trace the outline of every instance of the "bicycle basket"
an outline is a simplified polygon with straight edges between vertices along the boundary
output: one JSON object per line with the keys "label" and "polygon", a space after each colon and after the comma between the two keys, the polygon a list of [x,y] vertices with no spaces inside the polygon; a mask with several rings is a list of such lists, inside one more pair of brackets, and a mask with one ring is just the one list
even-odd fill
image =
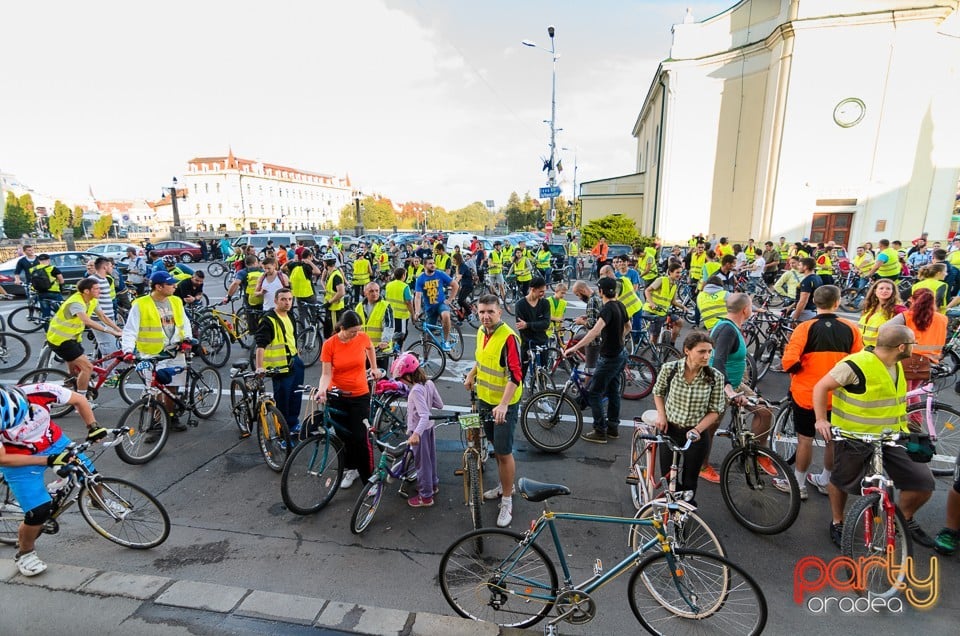
{"label": "bicycle basket", "polygon": [[459,416],[458,420],[462,429],[465,430],[479,428],[481,427],[481,419],[479,413],[466,413]]}

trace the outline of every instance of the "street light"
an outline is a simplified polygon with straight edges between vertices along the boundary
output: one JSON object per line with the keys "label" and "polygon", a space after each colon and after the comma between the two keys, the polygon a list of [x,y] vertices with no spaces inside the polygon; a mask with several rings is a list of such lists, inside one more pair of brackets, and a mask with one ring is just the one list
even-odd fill
{"label": "street light", "polygon": [[180,218],[177,201],[177,185],[178,181],[175,175],[172,179],[172,186],[162,188],[165,197],[168,191],[170,193],[172,204],[172,220],[173,218],[172,238],[180,238],[179,235],[182,231]]}
{"label": "street light", "polygon": [[579,198],[577,191],[577,157],[578,147],[569,148],[567,147],[561,147],[562,150],[568,151],[572,150],[574,153],[574,166],[573,189],[573,204],[574,208],[571,220],[573,225],[579,229],[580,221],[577,217],[577,203]]}
{"label": "street light", "polygon": [[360,202],[363,193],[359,190],[353,192],[355,204],[356,217],[355,234],[358,238],[364,234],[364,226],[361,211],[363,207]]}
{"label": "street light", "polygon": [[[552,81],[550,131],[550,155],[548,167],[548,186],[552,190],[556,185],[556,69],[558,55],[555,48],[555,27],[551,24],[547,29],[550,40],[550,49],[538,46],[535,42],[523,39],[522,44],[528,47],[541,49],[549,52],[552,57]],[[547,220],[552,223],[555,215],[554,197],[550,196],[550,208]]]}

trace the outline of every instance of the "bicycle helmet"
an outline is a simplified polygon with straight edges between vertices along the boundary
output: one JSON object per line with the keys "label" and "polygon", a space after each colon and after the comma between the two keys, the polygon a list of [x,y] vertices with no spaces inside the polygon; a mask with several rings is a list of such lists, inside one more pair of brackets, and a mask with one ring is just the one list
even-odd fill
{"label": "bicycle helmet", "polygon": [[29,405],[25,395],[19,388],[13,387],[0,388],[0,431],[11,429],[23,423],[29,411]]}
{"label": "bicycle helmet", "polygon": [[162,260],[165,265],[175,265],[177,261],[176,257],[172,255],[166,255],[162,257]]}
{"label": "bicycle helmet", "polygon": [[419,369],[420,365],[418,358],[413,354],[409,352],[404,352],[397,357],[391,368],[391,373],[394,378],[399,378],[412,373]]}

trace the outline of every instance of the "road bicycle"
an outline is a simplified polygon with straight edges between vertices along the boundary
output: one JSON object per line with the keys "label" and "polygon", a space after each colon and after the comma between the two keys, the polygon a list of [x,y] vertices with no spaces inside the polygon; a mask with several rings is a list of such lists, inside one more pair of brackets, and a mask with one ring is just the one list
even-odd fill
{"label": "road bicycle", "polygon": [[267,466],[275,472],[281,473],[293,443],[288,424],[277,407],[272,393],[266,391],[265,377],[272,377],[277,374],[270,369],[263,374],[259,374],[255,371],[248,371],[249,365],[247,361],[233,362],[231,369],[230,397],[231,413],[242,438],[250,437],[252,428],[256,427],[259,449]]}
{"label": "road bicycle", "polygon": [[[229,360],[232,343],[237,343],[244,349],[254,348],[254,335],[248,324],[248,311],[258,312],[244,308],[237,311],[235,307],[235,300],[225,299],[219,303],[209,307],[190,306],[188,314],[196,332],[200,345],[199,355],[206,363],[219,368]],[[232,306],[229,312],[218,308],[228,303]]]}
{"label": "road bicycle", "polygon": [[[739,392],[730,401],[731,419],[729,428],[716,430],[716,437],[726,437],[731,440],[732,448],[723,461],[720,471],[720,488],[724,502],[737,522],[753,532],[760,534],[776,534],[784,531],[792,525],[799,513],[800,503],[800,490],[793,470],[787,462],[771,449],[762,445],[760,439],[770,431],[754,434],[748,421],[752,416],[747,407],[770,409],[771,405],[759,396],[749,396]],[[788,485],[788,492],[780,491],[773,483],[774,478]],[[743,398],[748,404],[742,407],[732,400]]]}
{"label": "road bicycle", "polygon": [[[168,537],[171,524],[165,508],[154,496],[140,486],[122,479],[106,477],[95,471],[92,461],[81,455],[91,446],[91,442],[72,443],[68,447],[73,461],[56,469],[56,473],[64,481],[52,494],[53,510],[49,519],[43,524],[42,533],[57,534],[60,529],[60,517],[76,502],[84,520],[101,536],[119,545],[134,549],[148,549],[161,545]],[[24,514],[5,481],[0,478],[0,543],[15,545],[18,539],[18,530]],[[102,442],[103,450],[111,446],[117,446],[128,433],[127,427],[108,430],[114,439]]]}
{"label": "road bicycle", "polygon": [[[92,361],[93,369],[86,393],[91,399],[96,400],[100,392],[111,376],[117,377],[117,385],[122,395],[132,403],[132,397],[142,395],[142,390],[138,391],[136,385],[140,378],[134,379],[132,366],[121,368],[128,364],[123,351],[117,351]],[[59,368],[40,368],[24,375],[16,382],[20,385],[42,383],[54,384],[66,387],[75,391],[77,386],[77,375]],[[70,404],[51,403],[48,408],[52,417],[63,417],[72,412],[75,408]]]}
{"label": "road bicycle", "polygon": [[[143,396],[121,415],[120,424],[131,429],[131,434],[125,437],[123,444],[116,446],[117,455],[125,462],[132,464],[143,464],[155,459],[166,443],[172,423],[185,413],[188,417],[187,426],[197,427],[200,422],[193,418],[209,419],[214,415],[221,400],[222,381],[216,369],[210,365],[196,368],[188,361],[185,366],[168,367],[163,373],[174,376],[180,373],[186,373],[185,385],[181,391],[157,380],[157,363],[173,358],[172,354],[167,353],[157,356],[138,357],[134,359],[136,373],[142,378],[145,388]],[[172,412],[168,412],[163,399],[172,406]],[[181,350],[191,354],[185,345]]]}
{"label": "road bicycle", "polygon": [[[632,355],[637,356],[651,363],[657,372],[666,363],[683,357],[675,347],[665,342],[652,342],[650,331],[650,320],[643,318],[641,322],[641,329],[635,334],[636,340],[627,339],[628,348],[632,346]],[[666,331],[665,327],[662,332]]]}
{"label": "road bicycle", "polygon": [[[444,552],[439,565],[439,581],[443,597],[459,616],[519,629],[532,626],[554,612],[544,631],[548,634],[558,634],[558,622],[582,625],[596,617],[595,591],[627,571],[633,570],[627,588],[631,609],[642,626],[653,634],[716,630],[739,635],[761,634],[766,623],[767,609],[765,596],[756,581],[739,566],[718,554],[676,547],[665,533],[657,514],[648,519],[551,511],[545,502],[551,497],[570,494],[570,489],[560,484],[546,484],[521,477],[517,491],[530,502],[544,502],[544,511],[523,534],[505,529],[480,529],[461,536]],[[570,572],[576,552],[563,547],[557,525],[561,520],[651,527],[657,533],[605,572],[601,558],[590,559],[593,575],[576,585]],[[554,562],[537,540],[546,532],[551,537],[563,578],[559,580]]]}
{"label": "road bicycle", "polygon": [[[859,564],[863,558],[880,558],[886,567],[866,568],[862,578],[856,581],[856,593],[876,598],[891,598],[906,586],[907,559],[912,555],[912,542],[902,513],[895,503],[893,482],[883,472],[883,446],[896,447],[901,437],[899,433],[886,430],[877,435],[849,433],[835,427],[830,430],[835,443],[868,445],[873,449],[869,467],[861,483],[861,497],[854,502],[846,513],[841,538],[841,553]],[[857,575],[848,571],[851,578]],[[895,581],[889,577],[895,576]]]}

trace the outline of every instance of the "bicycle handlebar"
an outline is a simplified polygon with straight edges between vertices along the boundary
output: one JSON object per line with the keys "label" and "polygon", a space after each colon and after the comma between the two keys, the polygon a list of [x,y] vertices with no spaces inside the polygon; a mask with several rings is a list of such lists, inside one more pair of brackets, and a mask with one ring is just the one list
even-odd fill
{"label": "bicycle handlebar", "polygon": [[870,444],[879,443],[888,446],[898,446],[897,441],[901,439],[902,432],[885,429],[878,434],[872,434],[856,433],[845,431],[838,427],[831,427],[830,431],[832,437],[862,442]]}
{"label": "bicycle handlebar", "polygon": [[639,438],[665,444],[673,451],[682,453],[688,450],[693,442],[693,440],[689,438],[686,439],[686,443],[681,447],[676,444],[669,436],[657,433],[659,434],[641,434]]}

